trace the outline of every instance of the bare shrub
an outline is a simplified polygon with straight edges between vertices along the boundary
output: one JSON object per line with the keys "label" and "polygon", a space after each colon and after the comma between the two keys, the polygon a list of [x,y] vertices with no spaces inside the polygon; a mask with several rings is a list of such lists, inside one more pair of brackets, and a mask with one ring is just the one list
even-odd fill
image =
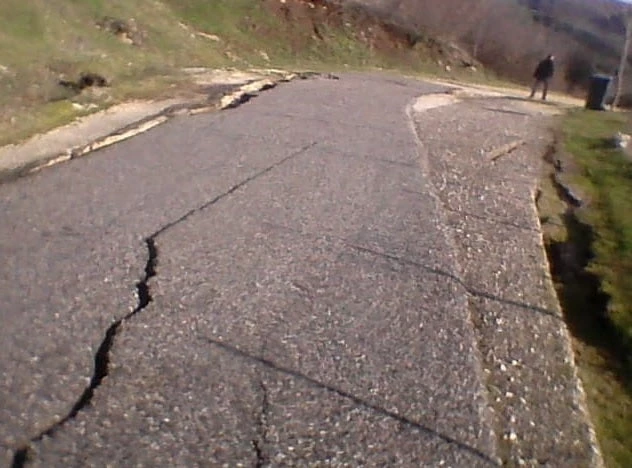
{"label": "bare shrub", "polygon": [[[438,40],[458,44],[488,68],[505,77],[521,82],[530,81],[534,66],[548,54],[554,54],[558,59],[553,85],[561,90],[581,86],[588,72],[588,63],[598,56],[603,67],[616,69],[617,54],[621,25],[621,5],[611,0],[593,0],[591,5],[571,0],[542,1],[524,0],[346,0],[369,6],[386,18],[419,32],[419,37],[432,37]],[[576,23],[578,18],[582,18],[581,24]],[[611,28],[607,34],[605,28]]]}

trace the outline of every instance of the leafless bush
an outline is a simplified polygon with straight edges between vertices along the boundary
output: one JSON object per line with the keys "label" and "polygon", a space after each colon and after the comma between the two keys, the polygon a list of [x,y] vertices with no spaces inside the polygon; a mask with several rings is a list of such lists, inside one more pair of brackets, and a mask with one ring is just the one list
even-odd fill
{"label": "leafless bush", "polygon": [[[368,6],[390,20],[419,32],[421,37],[433,37],[446,42],[452,42],[460,45],[487,67],[504,76],[522,82],[530,81],[532,72],[538,61],[548,54],[554,54],[558,58],[556,75],[552,84],[560,89],[567,88],[566,69],[581,60],[590,61],[599,53],[588,44],[579,42],[573,31],[559,27],[560,23],[570,25],[570,18],[583,13],[578,10],[577,3],[563,0],[551,2],[545,16],[559,19],[555,27],[547,27],[547,23],[528,9],[528,1],[489,0],[348,0]],[[604,22],[615,24],[618,20],[615,13],[609,16],[604,14]],[[607,67],[616,61],[616,57],[601,57]],[[599,6],[612,4],[612,0],[594,0]],[[599,11],[596,5],[594,11]]]}

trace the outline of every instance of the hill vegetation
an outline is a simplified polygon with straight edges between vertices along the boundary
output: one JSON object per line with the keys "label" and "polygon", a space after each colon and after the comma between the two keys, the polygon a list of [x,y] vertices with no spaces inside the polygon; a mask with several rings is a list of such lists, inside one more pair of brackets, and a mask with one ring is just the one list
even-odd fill
{"label": "hill vegetation", "polygon": [[[451,61],[464,62],[457,52],[432,41],[421,41],[409,32],[354,5],[307,0],[2,0],[0,6],[0,144],[19,140],[31,134],[60,124],[82,113],[93,111],[124,99],[185,92],[189,85],[182,71],[183,67],[205,67],[327,69],[374,67],[436,72]],[[108,85],[83,90],[85,83]]]}
{"label": "hill vegetation", "polygon": [[525,82],[531,79],[531,73],[537,61],[551,52],[558,58],[558,71],[554,84],[558,89],[569,91],[580,90],[586,86],[589,76],[594,72],[613,74],[617,67],[625,33],[624,5],[614,0],[447,0],[439,2],[432,0],[346,0],[362,3],[390,20],[423,34],[457,43],[490,69],[511,80]]}

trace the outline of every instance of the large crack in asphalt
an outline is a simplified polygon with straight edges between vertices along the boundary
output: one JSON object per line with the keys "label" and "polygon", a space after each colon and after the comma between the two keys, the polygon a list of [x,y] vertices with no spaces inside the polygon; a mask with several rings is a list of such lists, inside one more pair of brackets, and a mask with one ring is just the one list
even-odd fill
{"label": "large crack in asphalt", "polygon": [[90,404],[95,392],[109,372],[110,354],[115,338],[122,323],[144,310],[153,300],[148,283],[150,279],[156,275],[156,269],[158,258],[158,250],[153,237],[145,239],[145,243],[148,253],[148,258],[144,270],[144,274],[141,280],[136,283],[137,296],[138,300],[137,306],[128,314],[112,323],[105,333],[104,339],[99,346],[94,358],[94,371],[89,384],[67,414],[60,420],[31,439],[28,444],[17,450],[14,456],[12,464],[12,468],[23,468],[28,461],[31,444],[41,441],[45,437],[51,437],[66,423],[77,416],[77,414]]}
{"label": "large crack in asphalt", "polygon": [[[89,384],[67,414],[63,418],[39,433],[15,452],[12,462],[12,468],[22,468],[28,463],[32,444],[40,441],[45,437],[51,437],[64,425],[75,417],[90,404],[97,388],[102,384],[103,380],[109,373],[110,354],[116,336],[122,324],[144,310],[153,300],[148,282],[157,275],[158,256],[159,252],[156,243],[158,237],[170,229],[194,215],[213,205],[241,188],[250,182],[270,172],[276,168],[304,153],[316,145],[315,141],[300,148],[284,158],[237,183],[224,192],[199,206],[190,210],[175,220],[161,227],[144,240],[148,254],[148,258],[144,268],[144,274],[141,280],[136,283],[137,296],[138,302],[136,307],[129,313],[112,323],[106,331],[103,339],[98,348],[94,358],[94,370]],[[261,440],[252,441],[257,454],[257,466],[263,466],[265,459],[261,448],[266,436],[267,391],[262,381],[261,386],[263,393],[263,407],[259,423],[261,435]]]}
{"label": "large crack in asphalt", "polygon": [[268,423],[269,403],[268,390],[262,377],[259,382],[259,386],[261,391],[261,408],[258,417],[257,423],[258,437],[252,440],[252,444],[256,455],[256,462],[255,464],[256,468],[261,468],[265,466],[268,460],[264,450],[264,447],[267,442],[268,436]]}

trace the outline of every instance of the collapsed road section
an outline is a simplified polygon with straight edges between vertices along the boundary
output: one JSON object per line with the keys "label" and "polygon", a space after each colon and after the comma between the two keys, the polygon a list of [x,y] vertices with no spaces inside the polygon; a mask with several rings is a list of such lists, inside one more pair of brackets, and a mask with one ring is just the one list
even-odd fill
{"label": "collapsed road section", "polygon": [[[548,137],[538,105],[502,99],[456,99],[446,87],[400,78],[348,74],[337,80],[294,81],[228,113],[183,116],[95,154],[0,187],[6,222],[0,229],[4,259],[0,277],[4,327],[0,332],[3,347],[11,351],[3,361],[1,443],[10,460],[37,466],[101,464],[193,465],[202,463],[261,466],[312,464],[426,466],[493,466],[503,463],[595,465],[598,461],[546,265],[533,202],[538,152]],[[83,379],[114,323],[106,354],[106,372],[94,387]],[[146,265],[142,306],[127,304],[140,265]],[[85,387],[93,387],[89,403],[73,413],[72,409]],[[419,95],[429,95],[436,105],[415,101]]]}

